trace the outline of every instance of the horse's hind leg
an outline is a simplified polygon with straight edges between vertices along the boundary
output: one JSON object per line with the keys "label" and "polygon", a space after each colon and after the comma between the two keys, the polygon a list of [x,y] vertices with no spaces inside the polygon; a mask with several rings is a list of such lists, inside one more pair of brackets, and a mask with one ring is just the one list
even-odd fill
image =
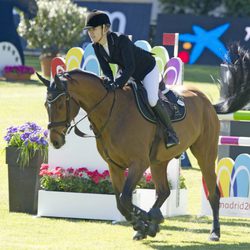
{"label": "horse's hind leg", "polygon": [[220,237],[219,209],[220,197],[220,193],[216,183],[215,162],[217,157],[218,145],[218,141],[216,135],[212,136],[206,136],[206,138],[201,138],[198,140],[190,148],[197,160],[199,165],[204,179],[209,192],[208,200],[212,209],[213,217],[213,223],[211,233],[209,239],[212,241],[218,241]]}

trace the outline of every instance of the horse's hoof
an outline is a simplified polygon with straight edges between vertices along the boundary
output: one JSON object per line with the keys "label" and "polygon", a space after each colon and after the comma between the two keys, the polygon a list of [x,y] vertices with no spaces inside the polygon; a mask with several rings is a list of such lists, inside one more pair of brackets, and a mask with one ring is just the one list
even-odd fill
{"label": "horse's hoof", "polygon": [[136,231],[145,231],[146,227],[146,223],[145,225],[144,221],[140,220],[138,221],[134,224],[133,225],[133,229]]}
{"label": "horse's hoof", "polygon": [[220,237],[214,232],[212,232],[209,237],[209,241],[219,241]]}
{"label": "horse's hoof", "polygon": [[141,240],[147,238],[147,236],[144,232],[140,231],[138,231],[134,234],[133,239],[134,240],[138,240],[136,241]]}
{"label": "horse's hoof", "polygon": [[153,224],[151,222],[148,228],[147,235],[149,235],[151,237],[155,237],[156,235],[160,230],[159,225],[157,224]]}
{"label": "horse's hoof", "polygon": [[155,224],[159,224],[163,222],[164,220],[164,218],[162,214],[160,209],[158,208],[152,208],[148,213],[148,215],[151,221]]}

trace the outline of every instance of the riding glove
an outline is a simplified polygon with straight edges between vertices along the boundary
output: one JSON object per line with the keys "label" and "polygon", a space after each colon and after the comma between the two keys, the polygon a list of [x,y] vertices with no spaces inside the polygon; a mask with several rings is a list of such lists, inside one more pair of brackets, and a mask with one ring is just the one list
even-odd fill
{"label": "riding glove", "polygon": [[117,85],[112,81],[108,79],[104,79],[104,86],[107,90],[108,91],[113,91],[120,86]]}

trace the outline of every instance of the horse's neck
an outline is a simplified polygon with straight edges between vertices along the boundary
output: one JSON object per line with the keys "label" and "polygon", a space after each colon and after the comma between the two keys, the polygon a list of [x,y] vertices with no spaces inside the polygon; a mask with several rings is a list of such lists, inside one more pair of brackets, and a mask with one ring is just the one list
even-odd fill
{"label": "horse's neck", "polygon": [[80,105],[88,114],[90,119],[96,124],[102,123],[107,117],[113,101],[113,93],[107,93],[105,89],[101,84],[99,79],[88,74],[81,74],[72,77],[76,80],[77,84],[72,84],[71,91],[75,96]]}

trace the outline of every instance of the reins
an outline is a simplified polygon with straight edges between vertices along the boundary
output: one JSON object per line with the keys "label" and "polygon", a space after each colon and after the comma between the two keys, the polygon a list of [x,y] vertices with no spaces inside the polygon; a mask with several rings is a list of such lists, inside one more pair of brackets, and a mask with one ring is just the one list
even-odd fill
{"label": "reins", "polygon": [[105,100],[109,93],[108,91],[103,98],[97,103],[94,106],[88,113],[73,125],[70,127],[67,133],[68,134],[70,133],[73,128],[74,128],[74,130],[75,134],[81,137],[86,138],[96,138],[96,139],[101,137],[101,133],[102,134],[110,119],[113,109],[115,102],[116,96],[114,91],[113,99],[111,107],[109,111],[109,113],[107,119],[104,124],[100,129],[98,133],[93,136],[92,135],[88,135],[85,133],[79,130],[79,129],[77,126],[78,122],[79,123],[86,118],[95,111],[100,104]]}

